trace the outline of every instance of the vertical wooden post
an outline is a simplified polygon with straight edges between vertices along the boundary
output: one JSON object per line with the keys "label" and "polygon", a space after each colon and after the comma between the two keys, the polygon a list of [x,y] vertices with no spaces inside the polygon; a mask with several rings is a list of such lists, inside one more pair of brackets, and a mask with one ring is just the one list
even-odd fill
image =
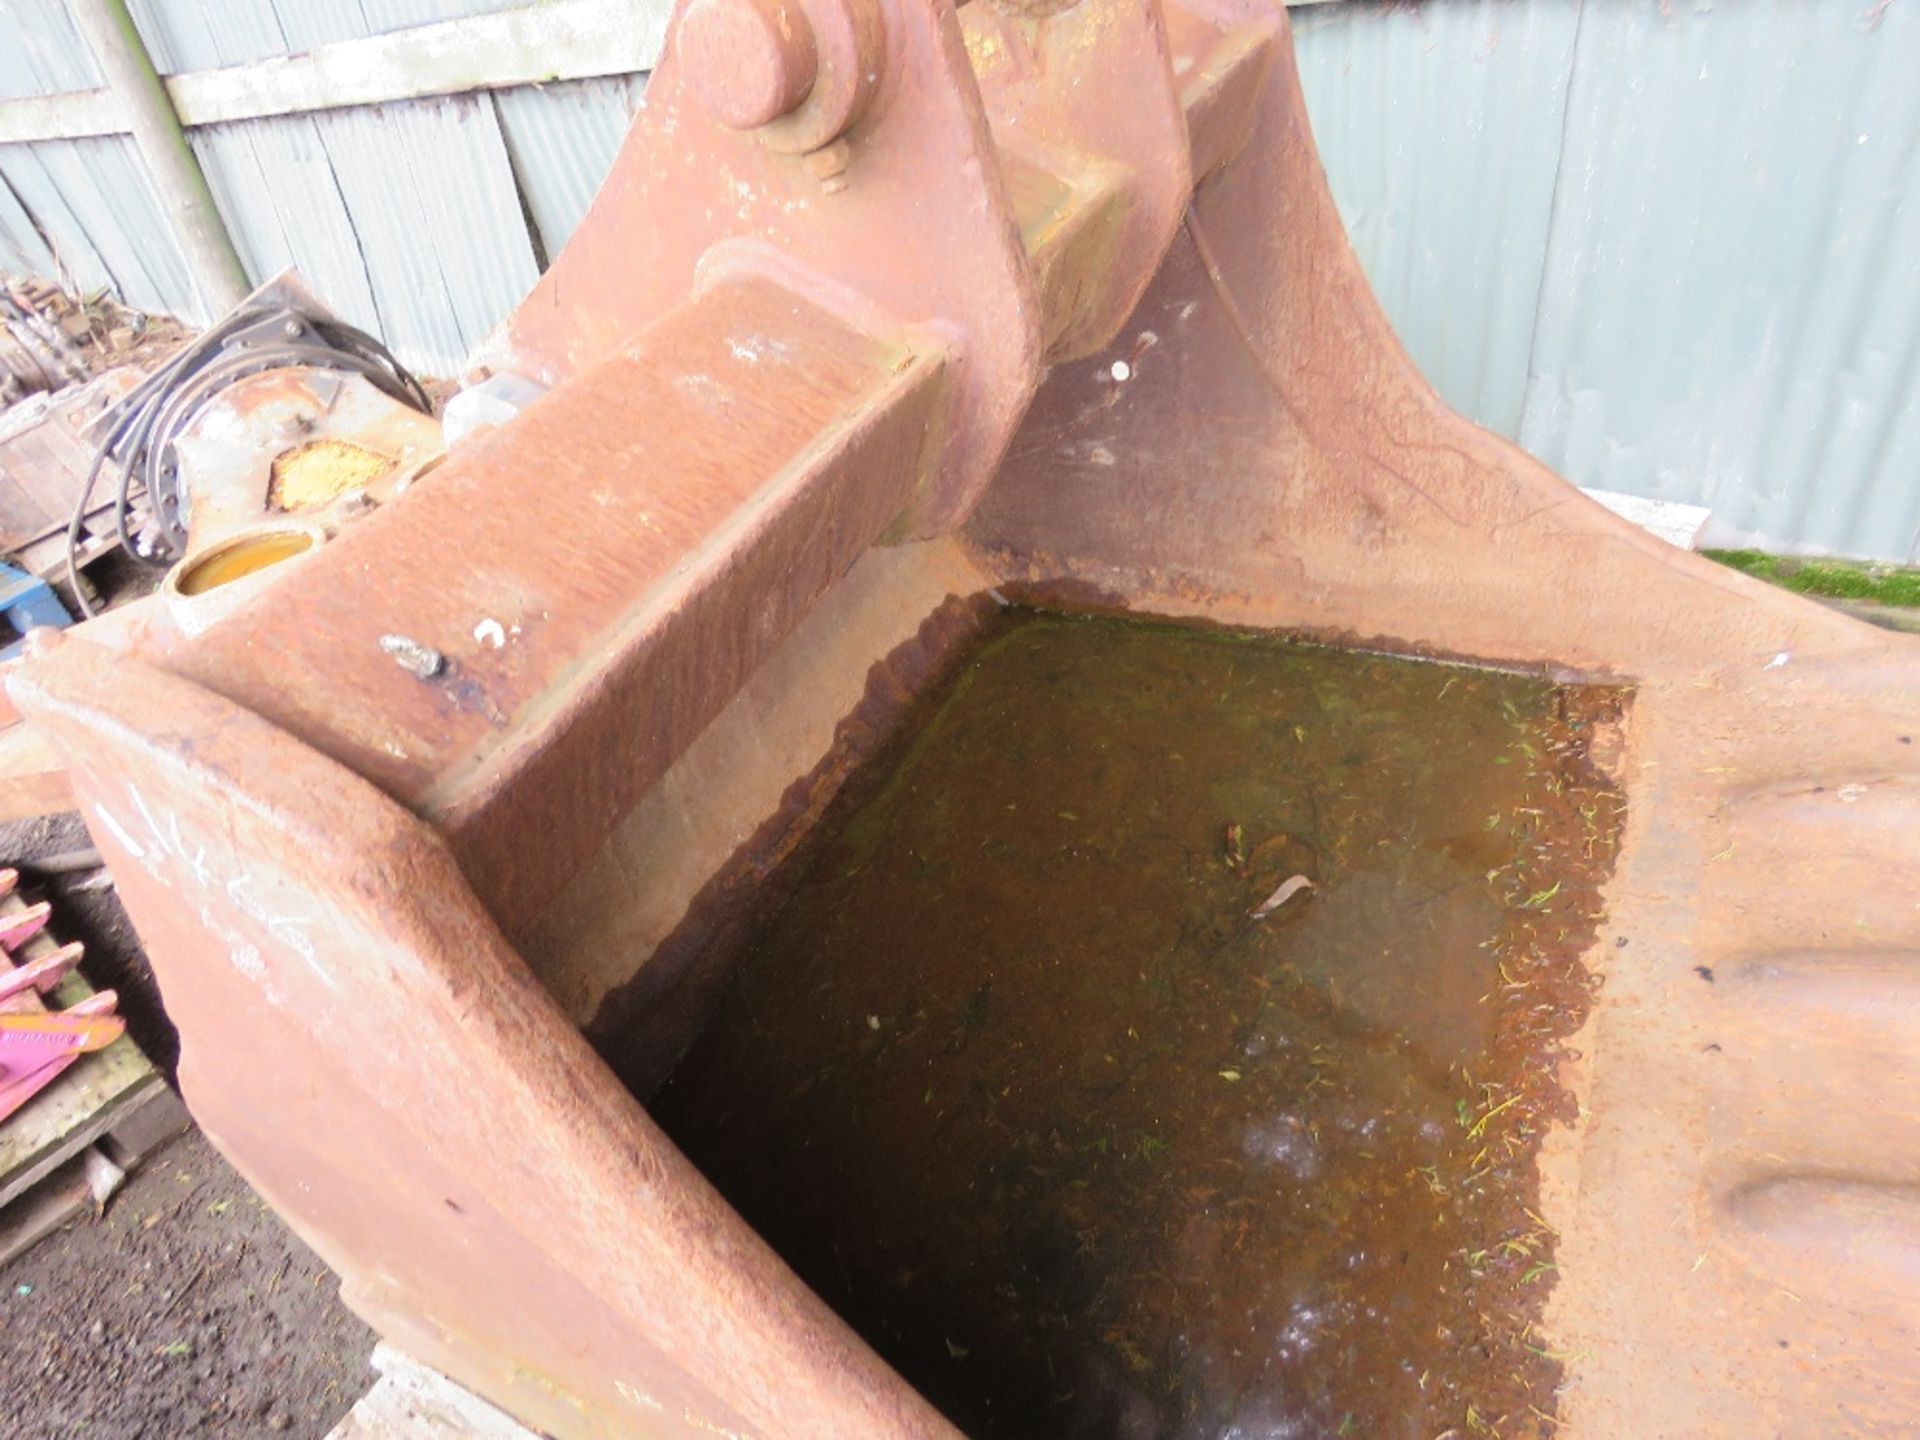
{"label": "vertical wooden post", "polygon": [[251,289],[243,266],[161,78],[123,0],[70,0],[70,11],[118,103],[209,314],[206,319],[238,303]]}

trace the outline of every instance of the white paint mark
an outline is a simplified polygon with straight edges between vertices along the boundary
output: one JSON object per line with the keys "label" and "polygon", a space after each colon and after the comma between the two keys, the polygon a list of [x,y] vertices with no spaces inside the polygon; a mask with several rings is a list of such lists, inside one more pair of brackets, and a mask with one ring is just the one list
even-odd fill
{"label": "white paint mark", "polygon": [[[707,401],[724,401],[728,398],[726,388],[711,376],[703,372],[690,372],[675,377],[673,382],[676,388]],[[743,348],[729,342],[736,354]],[[748,363],[758,359],[756,351]]]}
{"label": "white paint mark", "polygon": [[129,798],[141,815],[148,829],[152,841],[156,849],[164,850],[166,846],[165,836],[136,785],[129,783],[127,788]]}
{"label": "white paint mark", "polygon": [[1842,803],[1851,804],[1855,803],[1868,792],[1867,785],[1856,783],[1848,783],[1839,787],[1837,791],[1837,797]]}
{"label": "white paint mark", "polygon": [[318,964],[314,942],[305,933],[303,927],[312,922],[306,917],[286,915],[268,917],[266,923],[270,935],[302,958],[316,975],[331,986],[334,982],[329,972]]}
{"label": "white paint mark", "polygon": [[264,981],[267,973],[266,967],[257,947],[243,941],[234,941],[228,955],[235,969],[247,978],[257,983]]}
{"label": "white paint mark", "polygon": [[1790,652],[1783,651],[1776,654],[1763,668],[1769,670],[1781,668],[1788,664],[1792,657]]}
{"label": "white paint mark", "polygon": [[507,636],[505,628],[497,619],[486,617],[476,624],[472,632],[474,640],[485,648],[497,650],[505,645]]}
{"label": "white paint mark", "polygon": [[663,1403],[649,1393],[623,1379],[615,1379],[616,1389],[627,1399],[656,1413],[665,1413],[665,1407]]}
{"label": "white paint mark", "polygon": [[304,926],[313,923],[311,917],[277,913],[253,893],[254,879],[252,873],[242,872],[229,879],[225,888],[228,899],[244,914],[265,928],[269,936],[299,957],[312,973],[331,989],[339,990],[339,982],[319,960],[313,940],[304,933]]}
{"label": "white paint mark", "polygon": [[249,872],[233,875],[228,881],[225,888],[228,899],[248,914],[255,914],[258,908],[248,895],[255,879]]}
{"label": "white paint mark", "polygon": [[101,804],[96,803],[93,808],[97,814],[122,847],[136,860],[145,860],[147,851],[139,842],[135,840],[116,817]]}
{"label": "white paint mark", "polygon": [[683,1408],[683,1422],[690,1427],[720,1437],[724,1440],[753,1440],[749,1433],[734,1430],[710,1421],[696,1412],[689,1405]]}
{"label": "white paint mark", "polygon": [[757,364],[760,358],[759,350],[751,345],[734,340],[728,340],[729,350],[734,358],[748,364]]}
{"label": "white paint mark", "polygon": [[205,845],[198,847],[192,856],[188,855],[177,812],[170,811],[168,821],[171,837],[170,850],[192,874],[198,888],[209,889],[210,877],[205,861]]}

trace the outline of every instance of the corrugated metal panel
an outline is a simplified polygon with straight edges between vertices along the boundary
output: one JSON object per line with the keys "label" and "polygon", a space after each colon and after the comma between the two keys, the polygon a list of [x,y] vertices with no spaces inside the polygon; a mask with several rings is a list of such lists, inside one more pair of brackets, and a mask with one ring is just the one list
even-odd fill
{"label": "corrugated metal panel", "polygon": [[1414,8],[1353,4],[1294,13],[1308,103],[1332,184],[1369,275],[1413,356],[1452,404],[1519,441],[1580,484],[1713,506],[1718,526],[1781,547],[1907,560],[1920,534],[1920,8],[1757,0],[1722,7],[1539,0],[1490,5],[1457,0]]}
{"label": "corrugated metal panel", "polygon": [[[318,46],[465,16],[521,7],[528,0],[129,0],[129,8],[161,74],[171,74],[305,52]],[[60,0],[30,0],[36,4],[58,4]]]}
{"label": "corrugated metal panel", "polygon": [[289,53],[273,6],[260,0],[143,0],[127,0],[130,11],[157,70],[163,75],[232,65]]}
{"label": "corrugated metal panel", "polygon": [[0,272],[21,275],[54,275],[58,267],[6,177],[6,147],[0,147]]}
{"label": "corrugated metal panel", "polygon": [[[360,0],[271,0],[294,53],[322,44],[524,6],[528,0],[378,0],[364,5]],[[231,4],[247,0],[229,0]]]}
{"label": "corrugated metal panel", "polygon": [[75,29],[62,0],[6,0],[5,39],[0,44],[0,99],[26,98],[96,88],[101,82],[91,54]]}
{"label": "corrugated metal panel", "polygon": [[497,119],[487,96],[466,96],[243,122],[195,132],[195,146],[250,274],[259,279],[289,264],[296,265],[321,297],[346,318],[383,336],[405,363],[431,375],[453,374],[468,352],[530,289],[538,272]]}
{"label": "corrugated metal panel", "polygon": [[[0,146],[0,174],[12,196],[0,199],[0,256],[31,271],[63,276],[85,292],[108,286],[130,305],[203,321],[211,318],[210,307],[202,302],[129,136],[117,135]],[[0,99],[92,89],[102,83],[90,52],[60,0],[8,0],[9,33],[0,47]],[[251,27],[244,7],[222,27],[229,36],[244,36]],[[205,24],[209,48],[216,29],[210,18]],[[137,16],[145,9],[143,0],[132,0]]]}
{"label": "corrugated metal panel", "polygon": [[[516,305],[537,278],[535,228],[541,253],[556,252],[584,214],[627,129],[645,81],[639,76],[528,87],[524,90],[251,121],[198,130],[190,138],[242,260],[256,281],[292,264],[339,314],[382,335],[408,364],[434,375],[455,372],[468,350]],[[129,186],[130,142],[114,139],[0,148],[0,170],[21,203],[0,196],[0,260],[39,271],[50,261],[26,213],[45,227],[70,274],[84,289],[111,284],[131,303],[205,319],[143,183]],[[515,7],[523,0],[132,0],[129,7],[163,74],[237,65],[408,27]],[[0,93],[47,94],[95,84],[91,61],[58,0],[7,0],[36,20],[28,45],[0,48]]]}
{"label": "corrugated metal panel", "polygon": [[530,290],[538,275],[500,129],[487,96],[468,97],[330,112],[314,117],[364,253],[369,257],[369,277],[385,336],[409,363],[435,374],[453,374],[469,350]]}
{"label": "corrugated metal panel", "polygon": [[34,232],[34,221],[47,237],[56,276],[84,291],[111,286],[114,280],[103,259],[92,245],[78,217],[72,211],[33,144],[0,145],[0,176],[17,200],[27,227],[14,244],[24,246],[24,238]]}
{"label": "corrugated metal panel", "polygon": [[1320,150],[1351,239],[1403,340],[1443,396],[1479,423],[1507,434],[1517,434],[1525,395],[1526,360],[1544,260],[1564,98],[1579,11],[1567,3],[1514,4],[1507,0],[1457,0],[1390,13],[1365,4],[1326,5],[1293,11],[1302,83]]}
{"label": "corrugated metal panel", "polygon": [[[453,374],[469,349],[522,299],[537,277],[534,249],[494,99],[481,94],[257,120],[199,129],[191,139],[243,261],[256,281],[293,264],[327,303],[353,322],[380,334],[406,363],[429,374]],[[338,0],[131,0],[158,67],[168,73],[237,64],[430,22],[507,8],[523,0],[390,0],[377,6]],[[582,169],[604,148],[603,132],[621,89],[618,81],[587,97],[560,96],[555,102],[577,118],[547,126],[537,184],[526,200],[538,223],[565,224]],[[582,134],[581,151],[569,151],[557,141],[571,128]],[[515,104],[511,112],[523,118],[531,107]]]}
{"label": "corrugated metal panel", "polygon": [[516,178],[547,257],[557,254],[584,215],[612,163],[644,93],[645,75],[550,84],[496,92],[495,101]]}
{"label": "corrugated metal panel", "polygon": [[[122,298],[136,308],[174,313],[197,313],[200,308],[197,293],[130,136],[103,136],[33,143],[31,147]],[[49,226],[56,248],[64,242],[57,226]]]}
{"label": "corrugated metal panel", "polygon": [[1670,24],[1652,10],[1590,6],[1571,92],[1566,152],[1521,441],[1545,459],[1598,486],[1710,505],[1722,522],[1793,546],[1885,558],[1908,558],[1920,518],[1920,10],[1895,4],[1868,30],[1855,6],[1748,0],[1734,12],[1678,11]]}
{"label": "corrugated metal panel", "polygon": [[[368,33],[384,33],[439,21],[522,7],[528,0],[378,0],[366,6]],[[283,15],[295,10],[302,10],[336,4],[352,4],[355,0],[274,0]]]}
{"label": "corrugated metal panel", "polygon": [[130,139],[121,135],[0,146],[0,174],[20,207],[8,205],[0,218],[16,236],[7,249],[45,253],[32,222],[45,232],[56,268],[84,292],[110,287],[132,306],[171,313],[198,314],[198,297]]}
{"label": "corrugated metal panel", "polygon": [[237,123],[194,131],[191,140],[249,276],[262,279],[290,266],[297,267],[310,287],[336,314],[371,333],[383,334],[382,318],[374,300],[360,243],[325,149],[311,116],[292,116]]}
{"label": "corrugated metal panel", "polygon": [[[1415,358],[1457,407],[1521,442],[1583,484],[1713,505],[1721,523],[1776,545],[1906,559],[1920,533],[1920,147],[1920,10],[1755,0],[1733,7],[1628,5],[1617,0],[1441,0],[1419,7],[1354,2],[1294,12],[1303,77],[1321,151],[1361,258]],[[636,76],[220,127],[193,137],[223,211],[256,278],[293,262],[343,314],[386,335],[412,364],[444,372],[515,303],[534,277],[528,218],[549,255],[572,233],[616,150],[642,83]],[[194,314],[190,288],[123,138],[0,148],[0,259],[40,269],[47,258],[27,211],[80,286],[115,285],[130,302]],[[157,61],[168,71],[226,65],[515,3],[497,0],[132,0]],[[0,95],[93,85],[92,66],[57,0],[8,0],[30,19],[23,42],[0,48]]]}

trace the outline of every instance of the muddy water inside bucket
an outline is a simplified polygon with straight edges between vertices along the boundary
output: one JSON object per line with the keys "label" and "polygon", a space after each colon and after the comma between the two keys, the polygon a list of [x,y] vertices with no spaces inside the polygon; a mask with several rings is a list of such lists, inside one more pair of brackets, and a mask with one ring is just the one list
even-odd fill
{"label": "muddy water inside bucket", "polygon": [[1577,957],[1591,938],[1623,804],[1586,754],[1621,697],[1511,674],[1303,647],[1261,637],[1097,618],[1016,613],[974,651],[886,752],[860,772],[776,882],[716,1015],[651,1107],[672,1136],[804,1279],[972,1437],[1244,1437],[1548,1433],[1558,1370],[1546,1339],[1528,1330],[1552,1281],[1553,1237],[1536,1211],[1535,1149],[1546,1127],[1574,1117],[1556,1062],[1592,991]]}

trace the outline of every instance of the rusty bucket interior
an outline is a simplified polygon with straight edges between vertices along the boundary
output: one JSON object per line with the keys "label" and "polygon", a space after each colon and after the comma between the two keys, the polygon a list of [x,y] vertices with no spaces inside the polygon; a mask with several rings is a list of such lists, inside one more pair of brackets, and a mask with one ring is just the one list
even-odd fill
{"label": "rusty bucket interior", "polygon": [[[389,1338],[551,1436],[1813,1435],[1905,1433],[1920,1410],[1920,1073],[1916,646],[1649,537],[1441,403],[1393,338],[1343,236],[1306,123],[1283,9],[1262,1],[690,0],[589,219],[465,378],[500,404],[428,471],[212,584],[36,645],[9,691],[58,751],[160,976],[194,1115]],[[1362,1133],[1347,1100],[1402,1119]]]}

